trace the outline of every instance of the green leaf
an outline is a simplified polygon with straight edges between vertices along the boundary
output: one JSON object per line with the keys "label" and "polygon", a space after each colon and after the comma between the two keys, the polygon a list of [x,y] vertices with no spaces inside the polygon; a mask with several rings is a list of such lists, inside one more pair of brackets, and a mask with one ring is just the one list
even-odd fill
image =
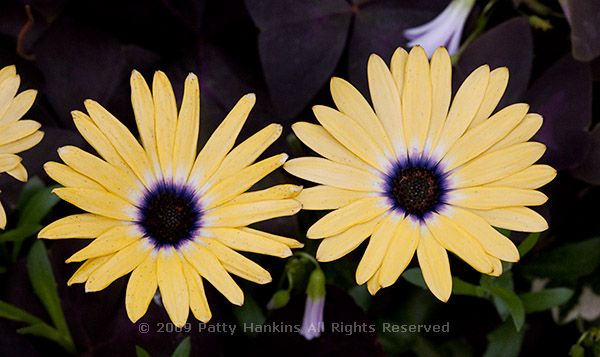
{"label": "green leaf", "polygon": [[[452,293],[458,295],[462,295],[480,297],[485,297],[485,291],[480,287],[470,283],[464,281],[456,277],[453,277],[453,282]],[[428,288],[423,278],[422,273],[420,268],[415,267],[415,268],[408,269],[402,274],[403,278],[412,284],[416,286],[420,287],[424,289],[428,289]]]}
{"label": "green leaf", "polygon": [[54,186],[38,190],[27,202],[20,215],[18,223],[19,226],[26,224],[39,224],[43,219],[60,200],[52,191],[56,187]]}
{"label": "green leaf", "polygon": [[486,357],[517,357],[520,353],[524,332],[524,330],[518,331],[515,328],[511,319],[507,319],[502,325],[487,336],[489,343],[483,356]]}
{"label": "green leaf", "polygon": [[136,356],[139,357],[150,357],[150,354],[143,348],[137,345],[135,347],[136,352]]}
{"label": "green leaf", "polygon": [[37,324],[17,329],[17,333],[24,334],[29,334],[37,336],[46,338],[50,340],[54,341],[60,345],[66,350],[71,353],[74,354],[76,351],[72,342],[66,336],[56,329],[42,322],[42,323]]}
{"label": "green leaf", "polygon": [[407,281],[416,286],[420,287],[424,289],[428,289],[422,275],[420,268],[411,268],[406,270],[405,271],[402,275],[403,278]]}
{"label": "green leaf", "polygon": [[534,260],[520,266],[525,274],[532,277],[548,277],[555,281],[572,281],[578,278],[592,274],[600,265],[600,237],[565,245],[556,249],[541,254]]}
{"label": "green leaf", "polygon": [[527,313],[537,312],[547,310],[553,307],[561,305],[567,302],[573,295],[573,290],[566,288],[552,288],[535,292],[525,293],[520,296],[522,302]]}
{"label": "green leaf", "polygon": [[191,352],[191,344],[190,337],[188,336],[182,340],[179,344],[175,350],[172,355],[172,357],[189,357]]}
{"label": "green leaf", "polygon": [[0,317],[15,321],[24,322],[30,324],[38,324],[43,322],[43,321],[31,314],[13,305],[7,303],[3,301],[0,301]]}
{"label": "green leaf", "polygon": [[369,311],[368,310],[371,304],[372,296],[368,291],[367,287],[363,284],[364,285],[356,285],[347,292],[353,299],[355,303],[365,311]]}
{"label": "green leaf", "polygon": [[24,208],[26,204],[33,196],[37,192],[45,187],[44,183],[39,177],[35,176],[35,177],[30,178],[21,190],[17,206],[20,209]]}
{"label": "green leaf", "polygon": [[482,279],[482,288],[500,300],[506,305],[514,323],[515,328],[519,331],[522,327],[524,323],[525,319],[525,309],[519,297],[512,291],[503,287],[496,285],[493,280]]}
{"label": "green leaf", "polygon": [[456,277],[453,277],[452,294],[479,297],[485,297],[486,293],[484,289],[479,286],[466,282]]}
{"label": "green leaf", "polygon": [[[250,324],[255,325],[259,325],[263,324],[266,319],[261,309],[253,298],[249,294],[245,298],[244,304],[241,306],[233,308],[233,312],[237,320],[240,325]],[[251,336],[252,334],[250,331],[249,333]]]}
{"label": "green leaf", "polygon": [[31,236],[37,233],[43,226],[39,224],[24,224],[13,229],[5,231],[4,233],[0,234],[0,242],[21,242],[26,238]]}
{"label": "green leaf", "polygon": [[37,295],[49,314],[53,323],[61,333],[73,344],[72,340],[64,315],[60,302],[56,282],[43,240],[37,240],[32,246],[27,258],[27,268],[30,280],[36,295]]}
{"label": "green leaf", "polygon": [[518,249],[521,258],[527,254],[537,243],[540,237],[540,233],[530,233],[524,241],[519,244]]}

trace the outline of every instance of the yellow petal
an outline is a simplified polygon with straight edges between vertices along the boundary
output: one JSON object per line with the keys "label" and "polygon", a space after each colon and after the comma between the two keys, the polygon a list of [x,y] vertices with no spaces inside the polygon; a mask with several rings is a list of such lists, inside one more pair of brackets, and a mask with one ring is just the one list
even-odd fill
{"label": "yellow petal", "polygon": [[488,256],[488,259],[493,268],[492,273],[491,271],[488,275],[497,277],[501,275],[503,270],[502,263],[499,259],[492,256]]}
{"label": "yellow petal", "polygon": [[382,286],[379,283],[381,272],[380,270],[377,270],[373,276],[367,281],[367,286],[369,293],[373,296],[380,290]]}
{"label": "yellow petal", "polygon": [[207,228],[203,230],[208,238],[200,238],[207,241],[215,239],[229,247],[236,250],[275,256],[284,258],[292,255],[290,248],[286,245],[282,243],[254,233],[233,228]]}
{"label": "yellow petal", "polygon": [[301,201],[303,210],[320,210],[337,209],[356,201],[369,196],[370,194],[366,192],[347,190],[329,186],[320,185],[304,189],[303,189],[296,198],[296,200]]}
{"label": "yellow petal", "polygon": [[182,262],[183,271],[187,282],[189,294],[189,302],[190,308],[193,314],[198,320],[206,323],[211,319],[212,315],[206,296],[202,280],[200,276],[185,259]]}
{"label": "yellow petal", "polygon": [[520,103],[509,106],[503,109],[490,118],[479,125],[467,131],[452,147],[446,155],[444,159],[445,169],[450,170],[459,166],[478,156],[513,130],[524,117],[529,109],[529,105]]}
{"label": "yellow petal", "polygon": [[67,282],[67,285],[70,286],[73,284],[82,283],[86,282],[90,275],[98,268],[108,261],[113,255],[109,255],[90,259],[88,260],[81,265]]}
{"label": "yellow petal", "polygon": [[249,189],[266,176],[281,166],[288,158],[288,154],[280,154],[266,159],[245,168],[235,173],[224,179],[209,189],[202,197],[203,208],[207,210],[218,206],[234,198]]}
{"label": "yellow petal", "polygon": [[483,65],[471,73],[465,80],[458,90],[453,100],[437,144],[434,144],[434,157],[443,157],[446,152],[465,131],[468,128],[477,112],[483,99],[488,84],[490,71],[488,65]]}
{"label": "yellow petal", "polygon": [[367,69],[369,89],[374,108],[391,142],[397,157],[405,157],[407,148],[403,124],[401,102],[401,97],[393,77],[384,61],[378,56],[373,54],[369,57]]}
{"label": "yellow petal", "polygon": [[267,200],[273,200],[282,199],[293,198],[297,199],[297,196],[302,192],[302,186],[300,186],[289,184],[283,184],[270,187],[266,189],[244,193],[238,196],[227,202],[227,205],[234,204],[248,203]]}
{"label": "yellow petal", "polygon": [[6,77],[0,84],[0,118],[4,116],[5,113],[8,109],[10,103],[17,93],[18,89],[20,85],[20,78],[17,74],[13,74]]}
{"label": "yellow petal", "polygon": [[105,191],[105,188],[95,181],[79,173],[68,166],[57,162],[47,162],[43,165],[46,172],[53,180],[66,187],[85,188],[97,190],[101,191]]}
{"label": "yellow petal", "polygon": [[41,124],[35,121],[29,120],[19,120],[19,121],[7,124],[0,126],[0,145],[4,145],[13,142],[31,135],[37,131],[41,126]]}
{"label": "yellow petal", "polygon": [[246,227],[242,228],[238,228],[242,231],[262,236],[275,241],[286,245],[291,248],[300,248],[305,245],[297,240],[277,235],[258,230],[253,229]]}
{"label": "yellow petal", "polygon": [[524,142],[532,138],[537,132],[541,127],[543,123],[543,119],[540,114],[531,113],[526,115],[524,119],[507,135],[501,140],[490,148],[487,152],[492,152],[517,144]]}
{"label": "yellow petal", "polygon": [[0,69],[0,83],[1,83],[8,79],[8,78],[16,76],[16,69],[15,65],[8,65],[10,66],[6,66]]}
{"label": "yellow petal", "polygon": [[439,140],[439,136],[444,126],[450,105],[452,92],[452,66],[449,54],[446,49],[442,47],[438,47],[435,51],[431,59],[430,67],[431,79],[431,118],[428,133],[428,137],[426,145],[426,152],[430,151],[433,144]]}
{"label": "yellow petal", "polygon": [[467,208],[478,209],[492,209],[501,207],[520,206],[535,206],[544,204],[548,198],[545,194],[535,190],[522,189],[502,187],[492,187],[481,186],[455,190],[450,193],[448,201],[451,205],[455,205]]}
{"label": "yellow petal", "polygon": [[261,221],[273,218],[293,215],[301,209],[301,204],[297,201],[290,199],[284,200],[271,200],[240,204],[236,205],[230,205],[218,207],[206,212],[203,218],[203,224],[207,227],[240,227]]}
{"label": "yellow petal", "polygon": [[477,240],[488,254],[506,261],[515,262],[519,261],[519,254],[518,250],[512,241],[502,234],[493,228],[481,217],[467,210],[451,206],[445,208],[442,214],[452,220],[456,225],[464,230]]}
{"label": "yellow petal", "polygon": [[368,245],[356,271],[356,280],[357,284],[361,285],[371,278],[380,267],[387,252],[391,241],[395,235],[397,227],[402,223],[403,217],[393,213],[391,213],[381,220],[375,228],[371,237]]}
{"label": "yellow petal", "polygon": [[136,178],[134,172],[117,151],[115,147],[94,123],[91,118],[84,113],[77,111],[73,111],[72,114],[74,123],[80,133],[84,138],[104,160],[125,172],[134,179]]}
{"label": "yellow petal", "polygon": [[492,226],[505,229],[526,232],[542,232],[549,228],[545,219],[535,211],[525,207],[507,207],[488,210],[469,210],[472,212],[482,217]]}
{"label": "yellow petal", "polygon": [[311,149],[323,157],[335,162],[353,167],[365,171],[375,170],[374,168],[357,157],[356,155],[346,148],[339,142],[326,130],[322,126],[304,122],[297,122],[291,126],[296,136]]}
{"label": "yellow petal", "polygon": [[158,287],[160,291],[163,304],[172,322],[178,327],[184,326],[187,321],[189,313],[189,292],[179,255],[176,249],[168,248],[159,250],[156,267]]}
{"label": "yellow petal", "polygon": [[391,59],[390,64],[390,71],[398,89],[398,92],[401,96],[404,88],[404,83],[405,69],[408,56],[408,52],[401,47],[398,47],[394,52]]}
{"label": "yellow petal", "polygon": [[367,238],[372,235],[375,228],[382,217],[381,215],[365,223],[358,224],[339,234],[323,239],[319,246],[316,255],[317,260],[321,262],[328,262],[339,259],[355,249]]}
{"label": "yellow petal", "polygon": [[418,223],[411,219],[405,218],[397,228],[394,236],[391,241],[379,272],[379,284],[383,287],[388,287],[395,283],[411,261],[415,253],[419,240],[419,234],[420,228]]}
{"label": "yellow petal", "polygon": [[204,239],[203,241],[208,249],[217,257],[227,271],[242,278],[260,284],[265,284],[271,282],[272,280],[270,273],[260,266],[237,252],[216,240],[212,239]]}
{"label": "yellow petal", "polygon": [[511,187],[525,189],[536,189],[550,182],[556,177],[557,173],[555,169],[547,165],[533,165],[523,170],[512,175],[511,175],[497,181],[491,182],[485,186],[504,187]]}
{"label": "yellow petal", "polygon": [[417,249],[418,262],[422,272],[424,280],[431,292],[441,301],[447,302],[452,291],[452,279],[447,252],[437,241],[431,234],[427,228],[421,228],[420,237]]}
{"label": "yellow petal", "polygon": [[26,168],[20,163],[19,163],[12,169],[7,171],[7,175],[8,174],[14,178],[22,182],[26,182],[28,178],[28,174]]}
{"label": "yellow petal", "polygon": [[382,150],[388,155],[393,152],[389,138],[383,127],[381,122],[367,101],[356,88],[342,78],[333,77],[330,82],[330,89],[332,97],[339,111],[351,118],[363,129],[368,138],[372,141]]}
{"label": "yellow petal", "polygon": [[170,82],[165,74],[161,71],[157,71],[154,75],[152,86],[155,118],[155,134],[159,160],[163,173],[169,176],[173,171],[173,160],[175,136],[177,124],[177,106],[175,96]]}
{"label": "yellow petal", "polygon": [[[154,102],[149,86],[143,77],[138,71],[133,70],[130,78],[131,94],[131,100],[138,131],[141,141],[151,163],[155,170],[158,174],[159,168],[159,162],[156,142]],[[110,163],[111,161],[105,157]]]}
{"label": "yellow petal", "polygon": [[5,210],[2,204],[0,202],[0,229],[5,229],[7,221],[7,218]]}
{"label": "yellow petal", "polygon": [[106,137],[122,158],[141,181],[148,187],[153,178],[152,170],[147,155],[139,143],[124,124],[123,124],[97,102],[90,100],[86,100],[84,104],[91,118],[95,124]]}
{"label": "yellow petal", "polygon": [[317,105],[313,107],[313,112],[318,120],[329,133],[355,155],[372,166],[383,172],[386,172],[388,162],[383,151],[366,135],[364,129],[353,120],[345,115],[329,107]]}
{"label": "yellow petal", "polygon": [[340,233],[357,224],[366,222],[374,218],[389,209],[386,198],[382,197],[368,197],[354,202],[346,206],[328,213],[309,228],[307,232],[307,237],[312,239],[332,236]]}
{"label": "yellow petal", "polygon": [[85,247],[74,254],[66,260],[66,263],[79,262],[88,259],[111,254],[120,250],[138,240],[142,237],[142,234],[137,232],[135,228],[129,225],[117,225],[102,234]]}
{"label": "yellow petal", "polygon": [[151,252],[139,266],[134,269],[128,281],[126,292],[125,301],[126,311],[129,318],[134,323],[140,319],[146,312],[156,292],[158,286],[157,277],[157,255]]}
{"label": "yellow petal", "polygon": [[64,217],[53,222],[41,230],[38,234],[38,238],[53,239],[80,238],[95,238],[99,236],[115,226],[123,223],[123,222],[102,216],[86,213],[84,214],[77,214]]}
{"label": "yellow petal", "polygon": [[197,145],[200,123],[200,98],[198,78],[194,74],[190,73],[185,80],[184,94],[177,123],[175,138],[173,157],[176,178],[183,181],[187,180],[197,154]]}
{"label": "yellow petal", "polygon": [[19,156],[11,154],[0,154],[0,172],[5,172],[13,169],[20,163],[22,159]]}
{"label": "yellow petal", "polygon": [[120,198],[115,195],[108,192],[84,188],[59,188],[52,190],[55,194],[64,200],[86,211],[108,217],[121,220],[129,221],[133,221],[137,220],[136,213],[137,209],[129,203]]}
{"label": "yellow petal", "polygon": [[42,140],[44,136],[44,132],[40,131],[37,131],[32,134],[15,141],[2,145],[0,145],[0,153],[19,153],[26,150],[30,149],[36,145]]}
{"label": "yellow petal", "polygon": [[424,147],[428,132],[432,110],[432,85],[430,75],[430,67],[427,55],[421,46],[415,46],[411,50],[408,56],[405,71],[404,86],[402,94],[402,114],[404,130],[409,154],[420,154]]}
{"label": "yellow petal", "polygon": [[258,132],[234,148],[227,155],[215,173],[210,179],[205,186],[211,186],[220,181],[236,173],[252,164],[282,133],[282,126],[278,124],[271,124]]}
{"label": "yellow petal", "polygon": [[242,305],[244,301],[243,292],[227,272],[214,254],[204,247],[194,243],[190,243],[181,249],[185,258],[196,270],[203,277],[207,280],[232,303],[236,305]]}
{"label": "yellow petal", "polygon": [[37,95],[37,90],[27,90],[18,94],[11,102],[3,116],[0,116],[0,125],[2,125],[16,121],[22,117],[29,110],[33,104]]}
{"label": "yellow petal", "polygon": [[541,158],[546,149],[545,145],[535,142],[527,142],[518,144],[499,150],[489,153],[484,154],[464,165],[454,170],[448,177],[451,187],[455,188],[476,186],[501,179],[525,169]]}
{"label": "yellow petal", "polygon": [[371,192],[377,192],[382,190],[383,180],[369,172],[318,157],[301,157],[285,162],[284,169],[292,175],[317,183],[351,190]]}
{"label": "yellow petal", "polygon": [[225,157],[233,146],[242,127],[255,103],[256,99],[254,94],[247,94],[241,98],[213,133],[210,137],[205,145],[201,150],[194,163],[189,179],[191,184],[199,187],[211,176],[215,173]]}
{"label": "yellow petal", "polygon": [[426,223],[429,230],[435,239],[446,249],[455,254],[464,261],[480,272],[485,273],[490,273],[493,269],[482,246],[468,233],[458,227],[450,220],[442,215],[433,212],[432,217],[428,217]]}
{"label": "yellow petal", "polygon": [[67,165],[81,174],[94,180],[100,184],[110,192],[132,203],[136,203],[139,199],[141,187],[138,186],[138,181],[131,180],[129,176],[114,166],[101,159],[74,146],[66,146],[58,149],[58,153],[61,158]]}
{"label": "yellow petal", "polygon": [[490,72],[490,76],[488,85],[485,91],[484,98],[471,124],[472,128],[477,125],[488,119],[500,101],[508,84],[509,76],[508,68],[504,67],[500,67]]}
{"label": "yellow petal", "polygon": [[149,243],[146,239],[138,240],[111,256],[109,260],[101,266],[96,269],[89,277],[85,285],[85,292],[101,291],[117,279],[129,273],[143,262],[153,249],[153,245]]}

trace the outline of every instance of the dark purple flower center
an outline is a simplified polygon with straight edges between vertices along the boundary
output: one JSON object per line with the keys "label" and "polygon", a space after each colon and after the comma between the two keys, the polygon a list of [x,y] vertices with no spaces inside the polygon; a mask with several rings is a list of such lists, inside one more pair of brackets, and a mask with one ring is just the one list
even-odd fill
{"label": "dark purple flower center", "polygon": [[192,239],[201,225],[201,210],[195,193],[188,187],[167,182],[161,182],[152,189],[147,192],[141,204],[139,218],[137,222],[147,237],[151,239],[156,246],[172,246],[176,247],[186,240]]}
{"label": "dark purple flower center", "polygon": [[446,191],[444,179],[444,176],[440,174],[435,166],[425,161],[423,162],[398,164],[389,176],[387,187],[387,194],[392,203],[395,208],[411,215],[421,218],[428,213],[436,210],[443,202],[443,198]]}

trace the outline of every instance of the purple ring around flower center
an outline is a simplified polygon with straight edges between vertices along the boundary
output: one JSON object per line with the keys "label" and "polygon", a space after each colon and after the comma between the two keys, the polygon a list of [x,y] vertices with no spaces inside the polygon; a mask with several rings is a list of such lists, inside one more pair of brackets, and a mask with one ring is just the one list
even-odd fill
{"label": "purple ring around flower center", "polygon": [[136,223],[145,236],[152,241],[156,248],[169,247],[177,248],[185,242],[194,238],[202,225],[202,207],[198,196],[194,189],[185,185],[174,183],[170,181],[159,181],[146,191],[138,207],[138,216]]}
{"label": "purple ring around flower center", "polygon": [[429,213],[436,212],[445,204],[449,187],[446,173],[442,170],[437,162],[427,158],[420,157],[414,160],[414,158],[396,162],[391,168],[385,179],[385,183],[384,192],[394,210],[398,211],[416,218],[422,220],[426,218]]}

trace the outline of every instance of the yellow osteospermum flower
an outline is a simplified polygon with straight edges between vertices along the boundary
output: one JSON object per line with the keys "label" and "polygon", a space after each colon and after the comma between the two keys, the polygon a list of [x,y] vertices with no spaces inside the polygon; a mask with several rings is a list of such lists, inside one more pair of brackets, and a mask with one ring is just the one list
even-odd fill
{"label": "yellow osteospermum flower", "polygon": [[271,124],[232,149],[239,133],[256,99],[252,93],[242,97],[197,155],[200,105],[198,78],[191,73],[186,79],[184,94],[179,112],[170,82],[164,73],[158,71],[153,78],[152,92],[140,73],[134,71],[131,77],[132,103],[141,141],[141,145],[124,125],[99,104],[91,100],[84,101],[89,115],[77,111],[73,112],[74,122],[79,131],[101,157],[93,155],[73,146],[60,147],[59,154],[65,164],[50,162],[45,164],[46,173],[65,187],[54,190],[58,196],[90,213],[72,215],[55,221],[40,232],[39,237],[51,239],[72,238],[93,238],[90,244],[70,257],[67,262],[84,262],[67,284],[84,283],[87,292],[102,290],[115,280],[131,272],[126,293],[126,308],[129,318],[134,322],[144,315],[158,287],[165,308],[172,321],[179,327],[186,323],[190,309],[196,318],[205,322],[212,318],[203,287],[203,279],[207,280],[231,302],[237,305],[243,304],[244,294],[229,273],[260,284],[272,281],[269,272],[236,251],[244,251],[283,257],[291,256],[290,248],[302,247],[299,241],[248,228],[249,224],[277,217],[293,215],[300,210],[301,204],[294,199],[302,187],[291,185],[279,185],[264,190],[244,193],[256,183],[285,162],[287,155],[281,154],[253,163],[281,134],[281,125]]}
{"label": "yellow osteospermum flower", "polygon": [[[21,163],[22,159],[16,154],[29,149],[36,145],[42,140],[44,133],[38,130],[42,126],[38,122],[30,120],[20,120],[23,115],[30,109],[34,102],[38,91],[30,89],[17,94],[20,83],[20,77],[16,72],[15,66],[11,65],[0,69],[0,173],[5,172],[19,181],[26,182],[29,177],[25,168]],[[6,212],[0,203],[0,228],[4,229],[6,225]]]}
{"label": "yellow osteospermum flower", "polygon": [[446,50],[440,47],[429,62],[424,50],[417,45],[409,54],[400,48],[393,54],[390,70],[380,57],[372,54],[368,63],[368,83],[374,110],[352,85],[338,77],[331,80],[331,92],[338,110],[323,106],[314,106],[314,112],[321,126],[303,122],[294,124],[293,129],[298,138],[324,158],[306,157],[291,160],[283,167],[292,174],[321,185],[303,190],[297,198],[309,210],[335,209],[308,229],[308,238],[323,238],[317,253],[317,259],[326,262],[337,259],[358,247],[367,237],[371,238],[356,272],[357,284],[368,282],[369,291],[374,294],[382,287],[390,286],[397,280],[416,252],[425,282],[437,298],[446,302],[453,288],[447,251],[452,252],[483,274],[501,275],[502,261],[515,262],[520,258],[518,251],[512,242],[492,227],[529,232],[547,230],[547,223],[540,215],[525,206],[542,205],[548,198],[536,189],[554,179],[556,171],[547,165],[533,165],[545,152],[544,144],[528,141],[542,125],[542,117],[537,114],[528,114],[528,105],[520,103],[509,106],[492,115],[502,96],[508,81],[507,68],[490,69],[486,64],[472,72],[459,89],[451,103],[451,60]]}

